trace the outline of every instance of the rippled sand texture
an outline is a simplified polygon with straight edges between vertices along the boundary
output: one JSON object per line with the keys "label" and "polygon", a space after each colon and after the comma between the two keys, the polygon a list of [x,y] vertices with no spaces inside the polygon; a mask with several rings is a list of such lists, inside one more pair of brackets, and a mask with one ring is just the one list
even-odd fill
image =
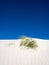
{"label": "rippled sand texture", "polygon": [[0,65],[49,65],[49,40],[47,40],[35,39],[38,45],[38,48],[36,49],[29,49],[21,47],[20,48],[20,44],[21,40],[19,39],[17,40],[0,40]]}

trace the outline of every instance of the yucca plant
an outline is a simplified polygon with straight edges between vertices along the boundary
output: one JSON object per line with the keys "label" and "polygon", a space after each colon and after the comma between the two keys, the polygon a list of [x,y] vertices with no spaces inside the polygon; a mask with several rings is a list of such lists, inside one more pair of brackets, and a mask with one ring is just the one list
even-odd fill
{"label": "yucca plant", "polygon": [[34,48],[38,47],[38,46],[35,40],[29,39],[31,38],[28,38],[24,37],[26,38],[22,37],[21,36],[22,40],[20,44],[20,46],[24,46],[30,48]]}

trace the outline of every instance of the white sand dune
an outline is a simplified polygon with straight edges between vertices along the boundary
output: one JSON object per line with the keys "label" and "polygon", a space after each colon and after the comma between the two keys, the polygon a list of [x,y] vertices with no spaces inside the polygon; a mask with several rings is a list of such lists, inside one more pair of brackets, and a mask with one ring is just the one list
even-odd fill
{"label": "white sand dune", "polygon": [[20,40],[0,40],[0,65],[49,65],[49,40],[35,39],[37,41],[38,47],[37,49],[28,49],[18,46],[20,45],[20,41],[22,40],[18,39]]}

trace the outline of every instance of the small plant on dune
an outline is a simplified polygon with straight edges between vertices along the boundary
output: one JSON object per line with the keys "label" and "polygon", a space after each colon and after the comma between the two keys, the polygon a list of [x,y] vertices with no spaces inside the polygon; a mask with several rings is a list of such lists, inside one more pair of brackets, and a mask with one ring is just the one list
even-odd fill
{"label": "small plant on dune", "polygon": [[23,37],[21,42],[20,45],[20,46],[24,46],[30,48],[34,48],[38,47],[38,46],[35,40],[29,39],[31,38],[28,38],[24,37],[26,38]]}

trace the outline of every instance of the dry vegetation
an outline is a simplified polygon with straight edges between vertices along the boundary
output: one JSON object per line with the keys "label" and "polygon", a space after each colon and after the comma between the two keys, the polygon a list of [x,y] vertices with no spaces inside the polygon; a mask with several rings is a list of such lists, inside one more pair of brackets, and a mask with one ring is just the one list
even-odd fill
{"label": "dry vegetation", "polygon": [[22,38],[21,44],[20,42],[20,46],[24,46],[30,48],[34,48],[38,47],[38,46],[35,40],[34,40],[30,38],[28,38],[24,36],[20,37],[21,40]]}

